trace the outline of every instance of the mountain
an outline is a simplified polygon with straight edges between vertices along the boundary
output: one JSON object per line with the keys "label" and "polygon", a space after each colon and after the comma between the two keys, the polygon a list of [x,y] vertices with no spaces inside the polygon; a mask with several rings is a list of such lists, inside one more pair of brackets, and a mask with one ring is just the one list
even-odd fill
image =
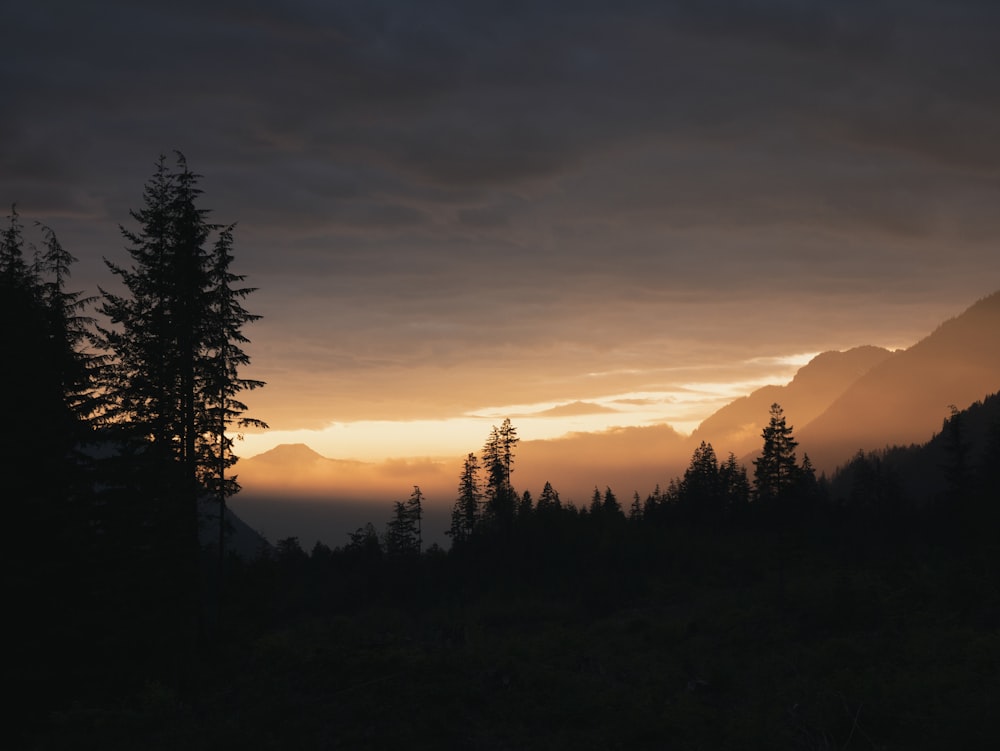
{"label": "mountain", "polygon": [[253,457],[241,459],[236,466],[237,477],[245,491],[254,492],[263,489],[277,488],[295,495],[314,493],[318,490],[330,491],[341,483],[363,472],[368,465],[360,461],[332,459],[323,456],[304,444],[283,444]]}
{"label": "mountain", "polygon": [[993,503],[1000,482],[995,471],[1000,454],[1000,393],[989,396],[950,417],[941,432],[922,444],[888,449],[854,458],[831,476],[831,496],[839,502],[868,504],[883,503],[897,497],[920,507],[939,500],[956,501],[947,497],[951,486],[963,488],[959,502],[972,500],[976,495]]}
{"label": "mountain", "polygon": [[781,405],[790,425],[797,426],[805,425],[818,416],[857,379],[894,355],[889,350],[872,346],[861,346],[844,352],[828,351],[816,356],[798,371],[790,383],[784,386],[774,385],[765,386],[724,406],[701,423],[690,437],[688,447],[691,451],[703,441],[710,443],[723,457],[731,452],[740,457],[760,449],[761,433],[769,418],[769,407],[776,402]]}
{"label": "mountain", "polygon": [[[226,549],[246,560],[251,560],[259,556],[270,544],[267,539],[233,512],[227,503],[225,522],[227,526]],[[217,550],[218,541],[219,507],[215,498],[207,496],[199,501],[199,513],[200,521],[199,536],[202,545],[212,547]]]}
{"label": "mountain", "polygon": [[979,301],[959,316],[945,322],[932,333],[908,349],[895,353],[873,367],[847,388],[817,417],[803,426],[796,425],[801,450],[808,452],[816,468],[828,471],[845,462],[859,449],[879,449],[889,445],[905,445],[924,442],[941,429],[944,420],[950,413],[950,405],[962,409],[1000,389],[1000,291]]}

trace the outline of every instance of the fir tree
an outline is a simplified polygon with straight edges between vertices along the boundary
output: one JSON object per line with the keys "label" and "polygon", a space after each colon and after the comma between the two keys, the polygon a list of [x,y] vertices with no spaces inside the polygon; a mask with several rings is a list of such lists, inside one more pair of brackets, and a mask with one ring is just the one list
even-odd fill
{"label": "fir tree", "polygon": [[786,424],[786,419],[779,404],[775,403],[771,406],[769,423],[762,431],[763,445],[761,456],[755,459],[754,492],[756,500],[768,506],[773,506],[784,502],[798,482],[799,476],[795,450],[798,444],[792,435],[793,429]]}
{"label": "fir tree", "polygon": [[208,312],[211,322],[205,342],[201,399],[207,440],[203,446],[204,452],[199,463],[200,480],[216,498],[219,505],[219,559],[221,567],[225,558],[226,499],[241,489],[234,476],[227,476],[227,471],[239,460],[232,452],[234,437],[230,432],[230,427],[265,429],[269,426],[263,421],[245,416],[247,407],[238,397],[241,392],[263,387],[264,381],[240,377],[240,369],[249,364],[250,359],[243,348],[249,341],[243,333],[243,326],[261,318],[248,312],[241,302],[256,289],[237,286],[245,280],[245,275],[234,274],[230,269],[233,258],[233,225],[221,229],[214,246],[209,265]]}
{"label": "fir tree", "polygon": [[[110,323],[98,328],[97,340],[110,356],[101,384],[107,400],[106,418],[116,432],[122,454],[143,460],[137,483],[119,490],[145,506],[145,528],[154,531],[149,544],[163,556],[166,570],[198,613],[199,499],[207,483],[220,500],[238,488],[224,472],[233,464],[229,425],[263,424],[242,416],[245,406],[235,398],[241,391],[260,386],[261,382],[240,378],[237,370],[247,363],[242,325],[255,319],[240,304],[251,289],[232,286],[243,279],[229,270],[232,257],[232,229],[209,223],[207,210],[200,207],[199,176],[190,170],[180,153],[172,170],[162,156],[144,189],[141,209],[130,212],[138,228],[121,228],[131,263],[124,265],[104,260],[123,288],[121,294],[102,289],[101,311]],[[214,232],[219,234],[214,246],[209,242]]]}
{"label": "fir tree", "polygon": [[474,534],[480,519],[480,505],[482,500],[478,476],[479,465],[475,453],[469,453],[464,463],[459,483],[458,496],[452,510],[451,525],[448,533],[452,538],[453,542],[461,543],[466,541]]}
{"label": "fir tree", "polygon": [[540,494],[536,506],[537,512],[541,514],[557,511],[561,509],[561,503],[558,492],[556,492],[550,482],[546,481]]}
{"label": "fir tree", "polygon": [[516,501],[514,490],[511,484],[511,475],[513,471],[514,450],[519,440],[516,429],[512,424],[509,418],[505,418],[500,428],[494,426],[482,452],[483,466],[486,472],[486,515],[503,533],[509,533],[513,523]]}

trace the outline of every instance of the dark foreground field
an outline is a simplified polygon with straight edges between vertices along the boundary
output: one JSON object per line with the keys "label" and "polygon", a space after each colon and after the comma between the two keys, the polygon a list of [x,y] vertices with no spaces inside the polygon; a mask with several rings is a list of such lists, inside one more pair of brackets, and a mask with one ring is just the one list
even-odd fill
{"label": "dark foreground field", "polygon": [[959,534],[941,538],[930,528],[890,536],[814,527],[807,530],[673,528],[557,545],[487,546],[449,554],[435,551],[410,560],[318,549],[310,556],[291,546],[271,559],[233,569],[222,614],[185,679],[160,667],[78,695],[45,715],[25,736],[28,748],[262,749],[393,748],[542,749],[725,748],[855,749],[988,748],[995,739],[1000,680],[1000,549],[983,533],[967,545]]}

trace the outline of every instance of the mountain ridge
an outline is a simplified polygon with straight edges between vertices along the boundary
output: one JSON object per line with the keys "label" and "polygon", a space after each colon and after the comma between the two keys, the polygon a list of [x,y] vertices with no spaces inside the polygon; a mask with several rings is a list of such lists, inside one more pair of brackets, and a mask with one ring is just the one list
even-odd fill
{"label": "mountain ridge", "polygon": [[979,300],[960,314],[945,321],[917,343],[878,364],[852,384],[820,415],[796,431],[803,451],[807,451],[817,468],[830,469],[845,461],[858,450],[871,450],[926,441],[937,431],[953,406],[962,409],[1000,389],[1000,295],[998,291]]}

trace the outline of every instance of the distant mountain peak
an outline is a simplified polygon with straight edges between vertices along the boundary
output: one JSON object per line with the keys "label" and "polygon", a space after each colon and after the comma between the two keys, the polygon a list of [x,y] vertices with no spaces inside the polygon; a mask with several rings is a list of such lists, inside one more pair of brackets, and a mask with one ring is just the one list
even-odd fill
{"label": "distant mountain peak", "polygon": [[321,460],[328,459],[303,443],[296,443],[292,444],[280,444],[269,450],[251,457],[256,462],[264,461],[269,462],[278,462],[282,463]]}

